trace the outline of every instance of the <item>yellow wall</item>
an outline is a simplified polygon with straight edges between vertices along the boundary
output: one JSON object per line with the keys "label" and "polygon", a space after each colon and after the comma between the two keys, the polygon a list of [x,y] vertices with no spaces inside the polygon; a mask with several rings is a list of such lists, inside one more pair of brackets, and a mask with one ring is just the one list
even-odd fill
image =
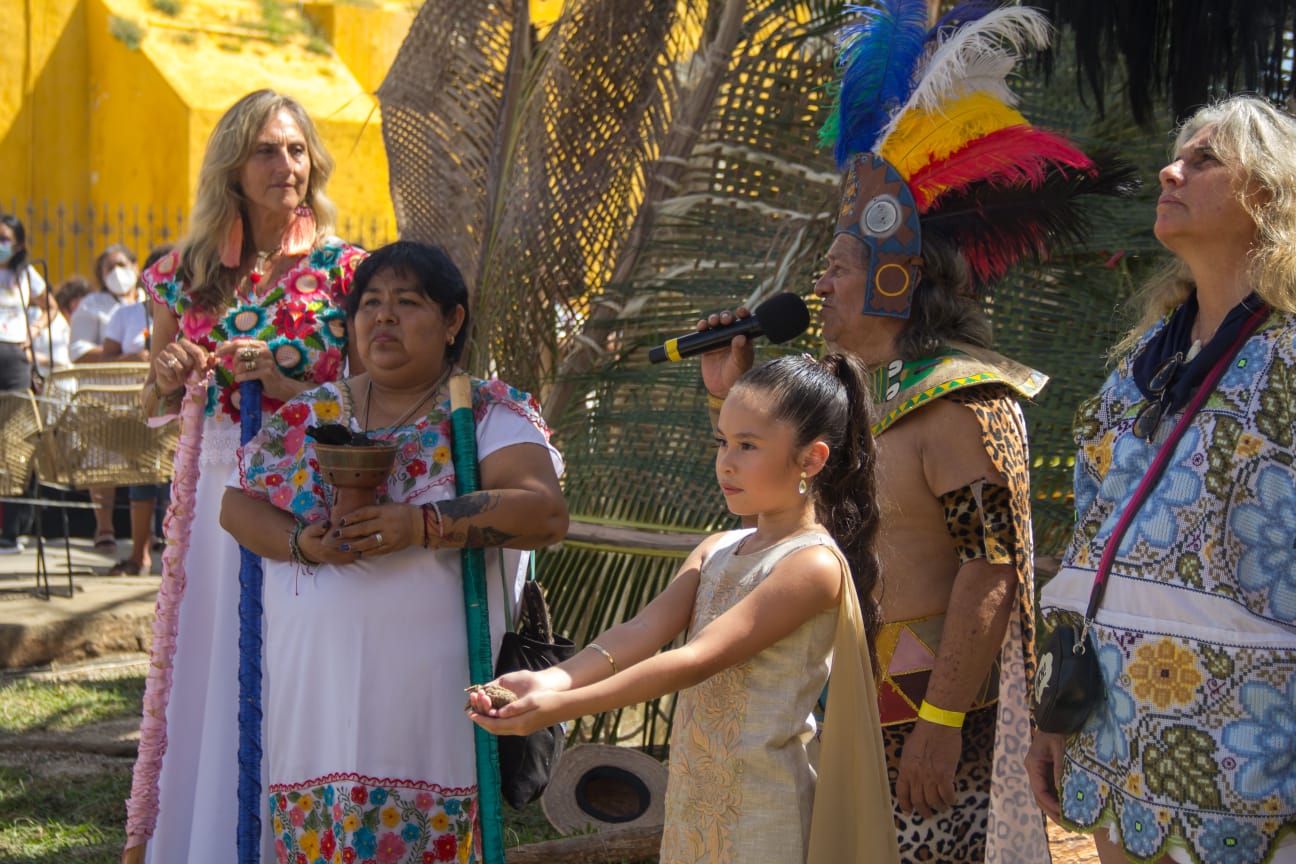
{"label": "yellow wall", "polygon": [[100,0],[86,2],[91,75],[89,91],[90,147],[87,169],[90,200],[105,204],[150,205],[157,209],[187,211],[192,201],[192,181],[199,165],[191,160],[186,141],[191,139],[189,116],[192,109],[168,83],[151,50],[156,34],[148,33],[139,49],[131,50],[109,31],[110,6]]}
{"label": "yellow wall", "polygon": [[[343,39],[334,52],[307,50],[308,34],[289,32],[273,40],[248,27],[261,16],[259,0],[183,0],[179,18],[167,19],[146,0],[42,0],[35,2],[0,2],[0,44],[17,47],[0,53],[0,80],[16,85],[0,87],[0,211],[16,207],[27,223],[33,256],[49,258],[52,280],[88,270],[88,262],[105,243],[124,240],[142,256],[163,237],[161,220],[166,216],[168,240],[176,240],[175,214],[189,212],[208,135],[223,112],[244,93],[266,86],[297,98],[312,117],[337,165],[328,190],[341,215],[339,234],[362,243],[393,239],[395,232],[378,104],[372,94],[399,47],[413,15],[404,9],[346,5],[331,11],[332,28]],[[144,27],[144,38],[134,51],[110,32],[113,15]],[[61,238],[57,216],[44,217],[43,202],[66,208]],[[82,222],[75,233],[70,229],[74,207]],[[95,208],[94,227],[84,218],[88,207]],[[344,58],[358,66],[354,74]]]}
{"label": "yellow wall", "polygon": [[8,14],[0,15],[0,44],[7,46],[0,53],[0,115],[0,208],[7,210],[14,198],[21,204],[33,198],[84,199],[88,190],[83,167],[86,162],[88,125],[85,99],[88,76],[85,23],[81,0],[45,0],[39,3],[7,3]]}
{"label": "yellow wall", "polygon": [[408,3],[370,6],[339,5],[331,2],[310,2],[303,5],[303,11],[314,23],[355,77],[363,90],[368,93],[376,92],[391,66],[415,16]]}

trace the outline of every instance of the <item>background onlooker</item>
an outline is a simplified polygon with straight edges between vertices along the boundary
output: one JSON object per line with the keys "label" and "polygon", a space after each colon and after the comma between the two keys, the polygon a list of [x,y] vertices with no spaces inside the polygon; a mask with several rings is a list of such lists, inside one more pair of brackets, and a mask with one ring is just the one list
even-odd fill
{"label": "background onlooker", "polygon": [[[94,273],[97,289],[86,295],[78,305],[71,318],[71,335],[70,356],[74,363],[106,362],[109,358],[105,354],[104,341],[111,316],[124,303],[135,303],[138,297],[136,284],[138,276],[136,257],[125,245],[113,244],[106,247],[96,260]],[[96,550],[110,553],[116,550],[113,516],[114,487],[95,487],[90,490],[91,498],[96,505],[95,516],[96,524],[94,545]]]}
{"label": "background onlooker", "polygon": [[[0,214],[0,390],[29,390],[32,380],[31,333],[46,326],[40,299],[46,288],[44,280],[28,263],[28,256],[25,226],[16,216]],[[33,517],[31,506],[24,504],[5,504],[3,515],[3,529],[0,533],[0,554],[22,551],[20,535],[29,532]],[[28,309],[38,310],[29,317]]]}
{"label": "background onlooker", "polygon": [[70,366],[70,325],[68,319],[69,314],[57,300],[63,286],[56,290],[44,295],[40,311],[29,307],[28,315],[31,326],[34,358],[41,375],[47,379],[52,370]]}
{"label": "background onlooker", "polygon": [[[132,546],[130,556],[117,562],[109,571],[109,575],[135,575],[149,571],[152,565],[151,552],[161,534],[160,527],[154,525],[158,499],[165,501],[169,498],[169,483],[136,485],[128,487]],[[122,301],[113,311],[104,334],[102,359],[106,362],[148,361],[152,320],[146,303],[138,299],[135,303]],[[152,250],[143,264],[145,271],[174,248],[172,244],[165,244]]]}
{"label": "background onlooker", "polygon": [[71,317],[72,337],[70,353],[74,363],[100,362],[104,360],[103,342],[108,323],[113,313],[123,302],[132,303],[137,300],[137,262],[133,253],[122,244],[113,244],[106,247],[95,260],[94,287],[82,300]]}
{"label": "background onlooker", "polygon": [[55,291],[54,295],[64,316],[69,320],[84,297],[92,291],[91,283],[84,277],[79,275],[74,275],[63,281]]}

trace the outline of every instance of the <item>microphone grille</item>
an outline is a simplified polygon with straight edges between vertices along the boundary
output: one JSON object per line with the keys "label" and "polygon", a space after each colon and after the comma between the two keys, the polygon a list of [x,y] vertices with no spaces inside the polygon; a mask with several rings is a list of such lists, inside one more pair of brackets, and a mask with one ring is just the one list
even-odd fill
{"label": "microphone grille", "polygon": [[788,341],[804,333],[810,324],[809,311],[803,299],[794,293],[786,292],[774,296],[759,305],[753,313],[766,337],[773,343],[780,343]]}

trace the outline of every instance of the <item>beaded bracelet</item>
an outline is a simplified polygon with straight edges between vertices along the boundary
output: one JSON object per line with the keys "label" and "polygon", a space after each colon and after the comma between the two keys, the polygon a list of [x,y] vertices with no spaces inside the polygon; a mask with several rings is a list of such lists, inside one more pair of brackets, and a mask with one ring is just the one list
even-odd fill
{"label": "beaded bracelet", "polygon": [[300,536],[306,527],[305,523],[297,522],[289,535],[289,548],[291,560],[297,564],[308,569],[315,567],[319,562],[312,561],[305,554],[301,548],[300,543]]}

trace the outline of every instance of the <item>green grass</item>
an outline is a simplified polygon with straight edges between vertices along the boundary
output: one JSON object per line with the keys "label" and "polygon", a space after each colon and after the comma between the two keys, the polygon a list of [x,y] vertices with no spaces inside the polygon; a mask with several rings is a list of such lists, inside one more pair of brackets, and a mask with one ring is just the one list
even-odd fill
{"label": "green grass", "polygon": [[[102,759],[93,763],[93,770],[74,774],[47,774],[38,769],[62,757],[51,752],[28,764],[0,766],[0,861],[16,864],[117,864],[124,841],[124,801],[130,792],[130,764],[125,759]],[[70,732],[86,725],[141,714],[144,675],[126,674],[101,680],[66,681],[16,680],[0,686],[0,736],[45,732]]]}
{"label": "green grass", "polygon": [[[129,796],[131,776],[128,760],[104,760],[94,773],[46,776],[31,766],[0,765],[0,863],[17,864],[117,864],[124,841],[124,800]],[[112,679],[78,681],[45,681],[21,679],[0,685],[0,736],[40,732],[69,732],[89,724],[141,714],[144,676],[128,674]],[[546,819],[538,801],[521,811],[504,808],[504,839],[506,847],[535,843],[560,837]],[[60,758],[54,753],[35,761],[38,766]]]}
{"label": "green grass", "polygon": [[130,769],[124,759],[90,775],[71,777],[39,777],[27,768],[0,767],[0,860],[14,864],[54,864],[58,862],[75,862],[87,864],[117,864],[124,842],[124,799],[129,795]]}
{"label": "green grass", "polygon": [[43,731],[68,731],[88,724],[141,714],[144,688],[144,675],[133,675],[105,680],[58,682],[19,680],[0,687],[0,736]]}

